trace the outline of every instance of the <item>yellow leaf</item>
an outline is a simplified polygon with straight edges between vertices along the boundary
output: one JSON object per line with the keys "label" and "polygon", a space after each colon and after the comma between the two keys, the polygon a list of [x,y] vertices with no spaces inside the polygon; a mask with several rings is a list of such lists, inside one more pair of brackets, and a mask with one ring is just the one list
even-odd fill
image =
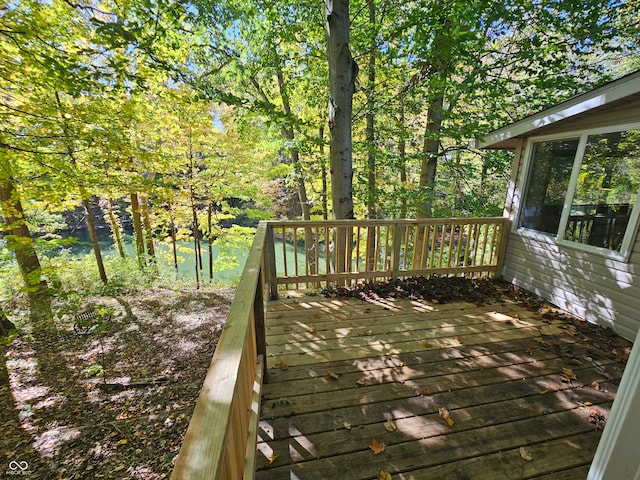
{"label": "yellow leaf", "polygon": [[562,369],[561,380],[566,383],[570,383],[574,380],[577,380],[577,376],[575,374],[572,369],[564,367]]}
{"label": "yellow leaf", "polygon": [[431,348],[433,345],[430,343],[425,341],[421,343],[422,347],[425,348]]}
{"label": "yellow leaf", "polygon": [[531,452],[524,447],[520,447],[520,450],[519,448],[521,458],[527,461],[532,461],[533,459]]}
{"label": "yellow leaf", "polygon": [[388,473],[383,470],[380,470],[378,473],[377,480],[392,480],[392,476]]}
{"label": "yellow leaf", "polygon": [[274,454],[273,454],[268,457],[268,459],[269,465],[273,464],[278,457],[278,455]]}
{"label": "yellow leaf", "polygon": [[397,426],[393,420],[392,419],[388,419],[387,422],[385,422],[384,426],[387,431],[392,432],[396,430],[397,430]]}
{"label": "yellow leaf", "polygon": [[454,421],[450,415],[450,412],[446,409],[442,407],[439,408],[439,413],[442,418],[446,420],[446,421],[449,426],[453,426],[455,424]]}
{"label": "yellow leaf", "polygon": [[332,378],[336,380],[339,379],[339,375],[331,371],[327,371],[326,376],[330,378]]}
{"label": "yellow leaf", "polygon": [[124,445],[128,443],[128,440],[127,439],[123,439],[119,441],[118,444],[120,445]]}
{"label": "yellow leaf", "polygon": [[386,446],[384,443],[379,442],[375,439],[374,438],[369,446],[369,447],[373,452],[376,455],[381,453],[385,450]]}

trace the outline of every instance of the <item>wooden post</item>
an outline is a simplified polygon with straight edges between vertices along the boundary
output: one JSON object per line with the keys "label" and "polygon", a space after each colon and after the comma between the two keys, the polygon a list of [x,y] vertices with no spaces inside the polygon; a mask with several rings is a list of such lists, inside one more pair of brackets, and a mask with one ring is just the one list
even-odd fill
{"label": "wooden post", "polygon": [[498,246],[496,247],[497,255],[495,278],[502,278],[502,271],[504,263],[504,257],[506,256],[506,252],[510,230],[511,221],[506,217],[500,226],[500,238]]}
{"label": "wooden post", "polygon": [[[257,355],[266,358],[266,339],[265,318],[264,289],[263,273],[262,268],[259,274],[257,283],[253,309],[254,311],[254,318],[256,341],[256,345]],[[266,362],[262,362],[262,366],[264,369],[262,376],[264,383],[268,382],[268,373],[266,367]]]}
{"label": "wooden post", "polygon": [[404,236],[404,226],[402,226],[398,223],[394,223],[393,226],[392,249],[391,268],[391,278],[394,280],[398,278],[399,274],[400,260],[400,256],[402,243]]}
{"label": "wooden post", "polygon": [[275,300],[278,298],[275,253],[275,247],[273,227],[267,223],[266,228],[266,244],[264,254],[264,262],[266,270],[265,273],[267,276],[267,282],[269,290],[269,296],[270,300]]}

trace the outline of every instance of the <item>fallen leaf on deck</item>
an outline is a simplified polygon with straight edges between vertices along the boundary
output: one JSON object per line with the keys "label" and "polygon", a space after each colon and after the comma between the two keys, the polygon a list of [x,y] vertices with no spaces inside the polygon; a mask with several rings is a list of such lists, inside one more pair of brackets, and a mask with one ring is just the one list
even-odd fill
{"label": "fallen leaf on deck", "polygon": [[524,351],[528,354],[531,355],[533,354],[533,350],[530,348],[528,348]]}
{"label": "fallen leaf on deck", "polygon": [[533,459],[531,452],[524,447],[520,447],[520,450],[519,448],[521,458],[527,461],[532,461]]}
{"label": "fallen leaf on deck", "polygon": [[446,408],[440,407],[439,409],[439,413],[442,418],[446,420],[446,421],[449,426],[453,426],[455,424],[454,421],[450,415],[450,413]]}
{"label": "fallen leaf on deck", "polygon": [[392,419],[388,419],[387,422],[385,422],[384,426],[387,431],[392,432],[396,430],[397,430],[397,426],[393,420]]}
{"label": "fallen leaf on deck", "polygon": [[540,394],[543,395],[544,395],[551,392],[553,390],[551,390],[547,388],[543,389],[545,390],[540,391]]}
{"label": "fallen leaf on deck", "polygon": [[590,410],[589,422],[593,424],[599,429],[603,429],[605,425],[606,419],[606,418],[599,409],[595,408],[594,408]]}
{"label": "fallen leaf on deck", "polygon": [[432,348],[433,345],[430,343],[425,341],[421,343],[421,346],[425,348]]}
{"label": "fallen leaf on deck", "polygon": [[561,380],[566,383],[570,383],[574,380],[577,380],[577,376],[575,374],[572,369],[564,367],[562,369]]}
{"label": "fallen leaf on deck", "polygon": [[282,360],[277,364],[277,368],[285,370],[288,369],[288,365],[283,361]]}
{"label": "fallen leaf on deck", "polygon": [[278,455],[274,454],[273,454],[268,457],[268,459],[269,465],[273,464],[278,457]]}
{"label": "fallen leaf on deck", "polygon": [[283,329],[284,332],[288,332],[292,331],[292,327],[288,326],[284,326]]}
{"label": "fallen leaf on deck", "polygon": [[335,379],[339,379],[339,375],[331,371],[327,371],[326,374],[327,377]]}
{"label": "fallen leaf on deck", "polygon": [[356,382],[358,385],[365,386],[367,385],[367,381],[366,378],[363,377]]}
{"label": "fallen leaf on deck", "polygon": [[350,423],[346,422],[344,422],[343,425],[346,430],[351,430],[352,426]]}
{"label": "fallen leaf on deck", "polygon": [[426,396],[430,394],[429,389],[425,387],[419,391],[415,391],[417,395],[422,396]]}
{"label": "fallen leaf on deck", "polygon": [[125,445],[129,442],[128,441],[127,439],[123,439],[118,442],[119,445]]}
{"label": "fallen leaf on deck", "polygon": [[374,438],[369,446],[369,447],[373,452],[376,455],[381,453],[385,450],[386,446],[384,443],[379,442],[375,439]]}
{"label": "fallen leaf on deck", "polygon": [[314,334],[316,333],[316,328],[312,326],[308,329],[308,331],[309,333]]}
{"label": "fallen leaf on deck", "polygon": [[373,333],[373,331],[372,330],[368,330],[365,332],[367,336],[371,336]]}
{"label": "fallen leaf on deck", "polygon": [[601,390],[601,386],[599,382],[595,381],[591,383],[591,386],[596,390]]}
{"label": "fallen leaf on deck", "polygon": [[593,404],[592,402],[588,401],[584,402],[584,405],[587,406],[592,406]]}
{"label": "fallen leaf on deck", "polygon": [[392,476],[388,473],[383,470],[380,470],[378,473],[377,480],[392,480]]}

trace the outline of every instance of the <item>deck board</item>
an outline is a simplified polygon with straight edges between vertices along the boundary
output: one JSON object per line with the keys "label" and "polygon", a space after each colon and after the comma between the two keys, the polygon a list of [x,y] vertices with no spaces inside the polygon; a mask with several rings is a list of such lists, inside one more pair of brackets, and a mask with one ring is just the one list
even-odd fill
{"label": "deck board", "polygon": [[[596,344],[562,319],[525,310],[512,302],[498,301],[482,306],[466,303],[442,305],[406,300],[372,302],[293,296],[269,303],[266,322],[269,383],[264,385],[256,462],[256,479],[373,479],[382,468],[395,479],[448,478],[465,479],[536,478],[584,478],[601,434],[593,415],[607,416],[625,366],[608,348]],[[373,439],[386,444],[385,450],[376,456],[369,447]],[[451,427],[440,414],[438,409],[446,407],[455,423]],[[576,378],[569,381],[561,376],[564,369],[570,369]],[[523,460],[519,447],[526,447],[533,460]],[[389,432],[384,425],[391,418],[398,429]]]}

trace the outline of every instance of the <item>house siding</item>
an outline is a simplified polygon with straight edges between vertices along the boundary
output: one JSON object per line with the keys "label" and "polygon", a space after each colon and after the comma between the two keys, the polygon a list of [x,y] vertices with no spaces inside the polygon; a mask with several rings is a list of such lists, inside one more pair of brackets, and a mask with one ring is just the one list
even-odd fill
{"label": "house siding", "polygon": [[640,270],[640,239],[636,238],[629,262],[616,261],[598,254],[586,252],[566,245],[560,245],[550,236],[547,241],[539,236],[535,238],[518,232],[510,233],[502,274],[505,280],[534,293],[575,315],[602,326],[612,328],[619,334],[629,339],[633,339],[640,328],[640,283],[638,277]]}

